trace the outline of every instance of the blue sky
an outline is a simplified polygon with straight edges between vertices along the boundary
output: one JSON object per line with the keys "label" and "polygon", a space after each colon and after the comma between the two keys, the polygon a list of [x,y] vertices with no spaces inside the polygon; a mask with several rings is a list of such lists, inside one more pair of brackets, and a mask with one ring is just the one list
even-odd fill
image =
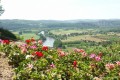
{"label": "blue sky", "polygon": [[1,19],[20,19],[37,20],[63,20],[80,19],[120,19],[120,0],[2,0],[1,5],[2,3],[3,7],[5,10],[4,14],[1,15],[3,16],[0,16]]}

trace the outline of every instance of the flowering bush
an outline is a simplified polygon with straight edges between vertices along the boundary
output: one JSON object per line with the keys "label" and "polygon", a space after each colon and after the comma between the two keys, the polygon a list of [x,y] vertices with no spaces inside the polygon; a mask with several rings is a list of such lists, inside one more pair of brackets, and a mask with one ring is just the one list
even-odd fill
{"label": "flowering bush", "polygon": [[2,40],[0,42],[0,50],[6,53],[9,59],[10,64],[12,64],[15,68],[15,73],[14,80],[82,80],[80,79],[87,80],[106,80],[111,79],[109,80],[118,79],[116,80],[120,79],[120,63],[119,58],[120,54],[116,53],[117,56],[113,56],[106,54],[105,53],[103,57],[103,53],[101,52],[97,54],[93,53],[87,53],[85,50],[76,48],[70,53],[62,51],[64,50],[59,49],[55,50],[57,49],[50,48],[42,45],[42,40],[36,41],[32,38],[25,41],[25,43],[17,44],[15,43],[17,42],[10,42]]}

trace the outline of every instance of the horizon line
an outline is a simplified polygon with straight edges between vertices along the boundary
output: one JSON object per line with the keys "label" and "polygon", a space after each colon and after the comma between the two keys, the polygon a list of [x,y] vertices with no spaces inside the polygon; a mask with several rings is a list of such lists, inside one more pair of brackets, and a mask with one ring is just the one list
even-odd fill
{"label": "horizon line", "polygon": [[62,19],[64,20],[60,19],[0,19],[1,20],[26,20],[37,21],[41,20],[50,21],[48,20],[55,21],[64,21],[77,20],[120,20],[120,18],[112,18],[108,19],[104,18],[105,19],[64,19],[66,20]]}

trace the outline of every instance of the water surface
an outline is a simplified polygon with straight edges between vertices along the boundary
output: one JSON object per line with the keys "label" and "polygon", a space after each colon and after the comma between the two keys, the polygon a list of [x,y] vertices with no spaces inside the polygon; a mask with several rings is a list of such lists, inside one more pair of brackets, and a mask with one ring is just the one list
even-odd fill
{"label": "water surface", "polygon": [[43,46],[53,47],[53,46],[55,39],[48,37],[46,37],[46,39],[44,43],[43,42]]}

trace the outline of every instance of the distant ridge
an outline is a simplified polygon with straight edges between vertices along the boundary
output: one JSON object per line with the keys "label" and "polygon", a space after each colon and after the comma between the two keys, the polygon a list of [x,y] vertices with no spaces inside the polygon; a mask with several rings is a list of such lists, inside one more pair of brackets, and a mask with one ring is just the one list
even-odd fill
{"label": "distant ridge", "polygon": [[85,27],[89,27],[87,28],[92,27],[120,27],[120,19],[85,19],[69,20],[26,20],[12,19],[8,20],[10,19],[6,19],[4,20],[0,20],[0,27],[2,27],[6,29],[13,29],[28,28],[34,28],[32,27],[37,28],[39,28],[44,27],[42,28],[47,27],[47,28],[51,27],[55,28],[58,27],[56,28],[69,27],[79,27],[77,28]]}

